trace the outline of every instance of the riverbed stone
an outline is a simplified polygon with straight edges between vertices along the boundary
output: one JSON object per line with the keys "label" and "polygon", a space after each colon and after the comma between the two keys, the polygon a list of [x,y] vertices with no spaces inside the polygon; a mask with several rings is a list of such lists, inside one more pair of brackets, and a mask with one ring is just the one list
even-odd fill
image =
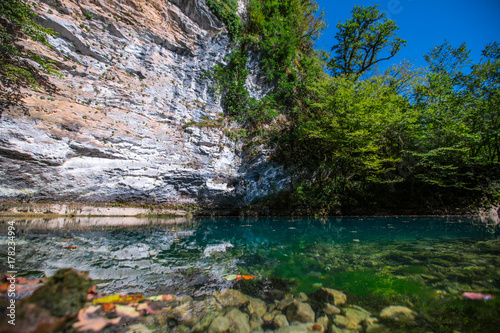
{"label": "riverbed stone", "polygon": [[220,304],[224,307],[235,307],[240,308],[246,305],[249,301],[248,297],[236,290],[230,289],[226,289],[214,292],[214,296]]}
{"label": "riverbed stone", "polygon": [[390,333],[390,331],[388,328],[381,324],[376,323],[376,324],[371,325],[366,327],[365,333]]}
{"label": "riverbed stone", "polygon": [[207,315],[200,321],[193,326],[191,333],[199,333],[206,332],[208,329],[212,321],[215,319],[216,315],[212,313],[211,313]]}
{"label": "riverbed stone", "polygon": [[329,318],[326,316],[321,316],[316,319],[316,323],[322,325],[325,330],[327,330],[329,325]]}
{"label": "riverbed stone", "polygon": [[342,315],[336,315],[334,319],[333,318],[333,322],[337,327],[361,331],[362,330],[362,326],[361,326],[359,321],[353,318],[344,316]]}
{"label": "riverbed stone", "polygon": [[301,302],[295,301],[287,307],[286,316],[289,322],[297,321],[302,323],[313,322],[315,321],[315,314],[313,310],[309,304]]}
{"label": "riverbed stone", "polygon": [[293,303],[295,299],[294,298],[291,294],[286,294],[284,298],[276,305],[276,309],[281,310],[286,309],[289,305]]}
{"label": "riverbed stone", "polygon": [[315,292],[310,295],[310,297],[318,302],[327,303],[329,303],[335,306],[339,306],[345,304],[347,300],[347,297],[343,292],[329,288],[320,288]]}
{"label": "riverbed stone", "polygon": [[274,320],[275,314],[268,312],[266,312],[262,317],[263,320],[268,323],[272,322],[273,318]]}
{"label": "riverbed stone", "polygon": [[249,322],[250,328],[252,332],[253,332],[259,329],[264,324],[264,320],[256,313],[254,313],[250,315]]}
{"label": "riverbed stone", "polygon": [[126,333],[152,333],[152,331],[143,324],[136,324],[129,326],[129,327]]}
{"label": "riverbed stone", "polygon": [[324,333],[325,331],[325,327],[324,329],[323,325],[316,323],[307,323],[309,324],[304,324],[306,325],[306,329],[308,332],[315,333]]}
{"label": "riverbed stone", "polygon": [[359,330],[357,330],[342,328],[337,327],[334,325],[332,325],[329,331],[329,333],[359,333]]}
{"label": "riverbed stone", "polygon": [[295,300],[296,300],[300,302],[307,302],[308,300],[308,298],[306,294],[302,292],[295,295]]}
{"label": "riverbed stone", "polygon": [[325,303],[322,310],[325,314],[330,316],[334,315],[339,314],[341,313],[341,309],[328,303]]}
{"label": "riverbed stone", "polygon": [[213,320],[209,326],[208,331],[210,333],[223,333],[228,331],[230,327],[230,323],[228,319],[227,318],[222,316],[219,316],[214,319]]}
{"label": "riverbed stone", "polygon": [[343,315],[353,321],[359,324],[360,324],[370,317],[371,314],[366,310],[360,307],[346,307],[348,308],[343,308]]}
{"label": "riverbed stone", "polygon": [[284,327],[274,331],[276,333],[307,333],[307,330],[305,326],[301,325],[293,325],[285,327]]}
{"label": "riverbed stone", "polygon": [[247,306],[247,310],[249,314],[251,314],[255,313],[260,317],[261,317],[265,314],[267,310],[267,306],[265,302],[259,299],[255,298],[248,297],[249,302]]}
{"label": "riverbed stone", "polygon": [[235,308],[231,310],[224,316],[229,320],[231,328],[230,330],[231,332],[240,333],[250,333],[249,316],[245,313],[242,312]]}
{"label": "riverbed stone", "polygon": [[406,307],[402,306],[390,306],[383,309],[380,314],[380,318],[387,320],[401,322],[405,322],[407,323],[412,322],[415,320],[416,314],[414,311]]}
{"label": "riverbed stone", "polygon": [[289,323],[286,316],[282,314],[278,314],[280,315],[275,316],[273,320],[273,326],[276,328],[280,328],[284,327],[289,326]]}
{"label": "riverbed stone", "polygon": [[185,303],[178,306],[173,309],[173,313],[176,318],[179,318],[182,323],[189,327],[193,327],[202,320],[208,312],[213,311],[215,307],[211,307],[210,302],[203,301],[197,302],[189,301]]}

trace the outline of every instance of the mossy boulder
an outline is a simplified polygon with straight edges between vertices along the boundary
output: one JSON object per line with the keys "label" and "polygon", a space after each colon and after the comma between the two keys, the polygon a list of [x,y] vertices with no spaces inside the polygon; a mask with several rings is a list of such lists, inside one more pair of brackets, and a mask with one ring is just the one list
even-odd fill
{"label": "mossy boulder", "polygon": [[91,281],[85,273],[80,273],[72,269],[61,269],[48,279],[47,283],[35,292],[31,297],[26,300],[27,303],[31,303],[43,308],[49,310],[50,314],[57,317],[61,317],[76,313],[84,306],[87,301],[87,292],[92,285]]}

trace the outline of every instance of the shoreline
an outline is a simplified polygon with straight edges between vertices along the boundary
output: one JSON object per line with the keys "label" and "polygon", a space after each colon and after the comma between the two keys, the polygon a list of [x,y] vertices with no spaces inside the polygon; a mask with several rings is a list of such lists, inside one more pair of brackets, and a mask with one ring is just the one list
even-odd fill
{"label": "shoreline", "polygon": [[129,203],[94,203],[72,202],[37,202],[29,203],[6,201],[0,203],[0,218],[39,218],[52,219],[64,217],[115,217],[156,218],[163,217],[168,218],[183,217],[187,218],[198,217],[245,217],[249,218],[266,217],[295,217],[299,218],[314,217],[320,218],[369,216],[380,217],[400,216],[423,217],[449,217],[453,216],[476,217],[482,220],[485,212],[477,209],[474,213],[470,210],[457,208],[451,212],[447,209],[440,210],[430,209],[400,210],[393,212],[383,209],[377,212],[371,209],[354,213],[327,216],[311,215],[302,215],[292,211],[277,211],[267,210],[262,215],[247,207],[238,209],[213,208],[200,206],[139,204]]}
{"label": "shoreline", "polygon": [[160,206],[127,204],[105,203],[29,203],[7,202],[0,202],[0,217],[48,218],[77,217],[134,217],[138,218],[153,217],[192,217],[194,209],[190,207]]}

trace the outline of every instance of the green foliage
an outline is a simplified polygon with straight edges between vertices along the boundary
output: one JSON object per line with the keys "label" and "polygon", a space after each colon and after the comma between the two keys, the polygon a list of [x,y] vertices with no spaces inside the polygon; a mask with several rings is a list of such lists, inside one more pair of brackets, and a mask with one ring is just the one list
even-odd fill
{"label": "green foliage", "polygon": [[[395,32],[398,28],[394,21],[385,19],[385,13],[378,10],[376,6],[355,6],[352,12],[352,18],[348,20],[344,24],[340,23],[336,27],[340,30],[336,35],[337,44],[332,47],[332,51],[334,51],[334,57],[329,61],[328,65],[334,75],[361,75],[381,61],[390,59],[396,55],[401,48],[406,44],[405,40],[394,36]],[[386,50],[386,54],[382,53]]]}
{"label": "green foliage", "polygon": [[243,23],[239,16],[236,13],[238,9],[238,0],[206,0],[206,4],[215,15],[225,24],[230,35],[234,38],[238,38],[243,29]]}
{"label": "green foliage", "polygon": [[[45,89],[49,92],[55,92],[55,87],[40,72],[45,72],[51,74],[57,74],[57,71],[50,65],[50,61],[32,52],[25,49],[17,43],[23,37],[28,37],[33,40],[48,45],[46,38],[47,34],[52,34],[51,30],[46,29],[35,23],[34,18],[34,13],[30,6],[22,1],[18,0],[5,0],[0,3],[0,61],[3,65],[0,68],[0,82],[1,86],[0,95],[0,105],[6,105],[18,103],[22,96],[20,89],[22,87],[41,87]],[[28,60],[33,61],[39,65],[38,67],[33,66]]]}
{"label": "green foliage", "polygon": [[[486,46],[479,64],[471,64],[465,43],[456,48],[446,43],[431,50],[425,57],[429,64],[427,71],[413,69],[408,62],[390,67],[384,74],[368,76],[377,63],[393,57],[406,42],[394,36],[397,26],[374,7],[354,7],[352,19],[340,25],[334,57],[328,63],[335,77],[324,74],[324,56],[313,49],[314,42],[323,28],[322,14],[317,14],[317,3],[309,0],[253,0],[248,5],[248,21],[235,50],[223,65],[216,66],[211,74],[218,87],[226,113],[245,127],[242,135],[232,132],[227,134],[236,138],[248,137],[250,142],[262,142],[274,145],[275,159],[287,167],[293,179],[290,191],[278,191],[273,198],[261,201],[258,205],[281,209],[297,209],[306,214],[334,214],[353,211],[358,207],[429,209],[446,206],[462,207],[494,203],[500,201],[500,109],[500,47],[497,42]],[[252,99],[245,86],[249,72],[247,67],[249,51],[258,54],[264,79],[272,90],[261,100]]]}
{"label": "green foliage", "polygon": [[283,133],[280,148],[281,160],[293,165],[305,178],[299,176],[298,180],[303,184],[297,188],[297,201],[318,208],[327,213],[340,207],[358,205],[360,200],[368,200],[362,196],[370,184],[381,184],[398,182],[402,179],[395,171],[401,160],[401,141],[405,139],[404,112],[408,103],[400,96],[393,92],[389,86],[382,84],[382,77],[364,81],[353,81],[344,76],[318,82],[309,88],[309,99],[298,118],[293,132]]}
{"label": "green foliage", "polygon": [[245,84],[248,73],[246,66],[248,59],[244,51],[240,50],[236,50],[228,57],[226,65],[216,65],[211,73],[219,91],[221,92],[222,102],[227,114],[233,117],[239,122],[243,123],[247,120],[248,112],[248,107],[255,102],[249,98],[249,93],[245,87]]}

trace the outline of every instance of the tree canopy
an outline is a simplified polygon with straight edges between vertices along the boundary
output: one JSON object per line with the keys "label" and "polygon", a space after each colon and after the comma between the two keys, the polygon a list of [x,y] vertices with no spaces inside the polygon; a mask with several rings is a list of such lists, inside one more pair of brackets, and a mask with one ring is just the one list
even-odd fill
{"label": "tree canopy", "polygon": [[395,37],[395,33],[398,28],[394,21],[386,19],[385,13],[378,10],[378,6],[355,6],[352,11],[352,18],[343,23],[337,25],[338,31],[335,37],[337,43],[330,49],[335,53],[328,63],[328,67],[335,76],[349,74],[360,75],[371,69],[379,62],[390,59],[396,55],[402,47],[406,45],[406,41],[398,37]]}

